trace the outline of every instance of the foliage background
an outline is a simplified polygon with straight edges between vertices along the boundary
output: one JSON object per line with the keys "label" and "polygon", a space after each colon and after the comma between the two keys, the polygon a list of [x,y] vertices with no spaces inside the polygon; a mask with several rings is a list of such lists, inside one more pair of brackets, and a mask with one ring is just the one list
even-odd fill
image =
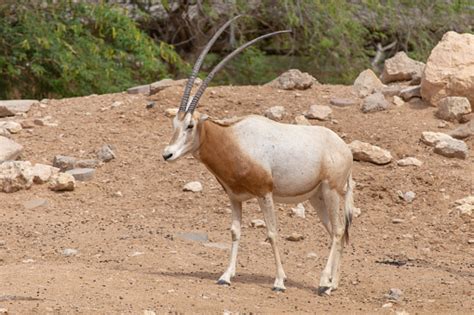
{"label": "foliage background", "polygon": [[474,32],[474,4],[472,0],[380,0],[325,0],[211,0],[207,1],[151,0],[92,0],[74,1],[20,0],[0,2],[0,98],[29,97],[33,98],[71,96],[122,91],[133,85],[148,83],[167,77],[185,77],[198,53],[219,26],[236,13],[247,15],[236,21],[214,46],[203,67],[201,76],[205,75],[223,56],[241,43],[268,32],[284,29],[292,29],[294,33],[271,38],[247,50],[231,62],[214,80],[214,84],[259,84],[267,82],[288,68],[298,68],[312,74],[322,82],[348,84],[365,68],[380,69],[383,58],[374,64],[377,44],[381,47],[391,44],[381,55],[386,58],[403,49],[414,59],[425,61],[431,50],[446,31]]}

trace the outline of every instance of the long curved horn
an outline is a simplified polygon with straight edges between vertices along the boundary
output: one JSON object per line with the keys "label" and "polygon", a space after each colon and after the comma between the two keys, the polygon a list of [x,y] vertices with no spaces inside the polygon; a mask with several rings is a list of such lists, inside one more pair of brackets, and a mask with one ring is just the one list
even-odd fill
{"label": "long curved horn", "polygon": [[181,102],[179,109],[180,113],[186,111],[186,107],[190,96],[191,90],[200,68],[208,52],[217,39],[228,26],[235,20],[243,15],[238,15],[228,21],[223,25],[219,29],[213,36],[207,44],[201,53],[196,62],[194,66],[191,74],[186,84]]}
{"label": "long curved horn", "polygon": [[204,81],[203,81],[198,90],[194,96],[188,109],[187,112],[193,113],[194,110],[198,103],[200,98],[204,92],[210,82],[216,73],[223,68],[226,63],[235,56],[244,50],[244,49],[260,40],[276,35],[284,33],[288,33],[292,30],[284,30],[270,33],[256,38],[246,43],[238,48],[228,55],[218,64],[214,68],[208,75]]}

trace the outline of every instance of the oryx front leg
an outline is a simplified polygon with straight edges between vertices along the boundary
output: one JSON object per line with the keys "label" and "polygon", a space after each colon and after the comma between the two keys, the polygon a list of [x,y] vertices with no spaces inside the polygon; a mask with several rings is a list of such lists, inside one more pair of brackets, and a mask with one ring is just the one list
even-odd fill
{"label": "oryx front leg", "polygon": [[344,227],[339,216],[339,203],[340,197],[336,190],[330,188],[327,183],[323,182],[322,191],[324,202],[325,203],[331,225],[331,232],[332,243],[327,263],[322,273],[320,281],[318,293],[321,295],[324,294],[330,294],[331,290],[335,290],[338,286],[340,261],[343,248],[343,243]]}
{"label": "oryx front leg", "polygon": [[261,209],[263,213],[267,229],[267,236],[269,240],[273,250],[275,259],[276,267],[276,277],[273,288],[274,291],[282,291],[286,290],[284,283],[286,276],[282,265],[280,256],[277,245],[277,239],[278,235],[277,228],[277,221],[275,212],[273,204],[273,198],[271,192],[264,196],[266,197],[258,198],[258,202]]}
{"label": "oryx front leg", "polygon": [[232,243],[230,259],[229,265],[227,269],[219,279],[217,283],[220,285],[230,285],[232,276],[235,276],[237,256],[240,237],[241,235],[242,206],[242,202],[231,200],[232,216],[231,234],[232,238]]}

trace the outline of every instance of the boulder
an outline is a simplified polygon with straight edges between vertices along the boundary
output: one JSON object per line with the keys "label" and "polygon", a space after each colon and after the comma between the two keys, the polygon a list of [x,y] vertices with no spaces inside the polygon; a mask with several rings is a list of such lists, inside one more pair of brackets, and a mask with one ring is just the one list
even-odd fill
{"label": "boulder", "polygon": [[389,107],[389,103],[385,98],[383,94],[379,92],[374,93],[368,96],[364,99],[362,104],[361,107],[362,112],[365,113],[381,111],[386,109]]}
{"label": "boulder", "polygon": [[50,181],[49,188],[54,191],[73,191],[75,188],[75,181],[74,177],[70,174],[66,173],[58,173],[58,174],[52,177]]}
{"label": "boulder", "polygon": [[449,132],[448,134],[453,137],[459,139],[464,139],[474,135],[474,120],[472,120],[467,123],[461,125],[457,128]]}
{"label": "boulder", "polygon": [[401,90],[399,96],[405,101],[409,101],[411,98],[416,97],[421,97],[420,90],[420,86],[411,86]]}
{"label": "boulder", "polygon": [[277,121],[282,119],[286,112],[284,107],[282,106],[275,106],[271,107],[264,112],[264,116],[270,119]]}
{"label": "boulder", "polygon": [[354,160],[371,162],[375,164],[382,165],[390,163],[392,159],[390,152],[377,146],[372,145],[370,144],[356,140],[349,144],[349,146],[353,155]]}
{"label": "boulder", "polygon": [[295,90],[293,89],[304,90],[310,88],[314,83],[318,84],[317,80],[314,77],[307,73],[304,73],[297,69],[290,69],[282,74],[277,78],[266,85],[276,88],[286,90]]}
{"label": "boulder", "polygon": [[31,171],[32,167],[30,162],[24,161],[7,161],[0,163],[0,191],[9,193],[18,191],[22,189],[28,189],[32,186],[33,182],[33,175]]}
{"label": "boulder", "polygon": [[315,119],[323,121],[328,120],[331,118],[332,110],[329,106],[319,105],[312,105],[309,110],[305,113],[305,117],[309,119]]}
{"label": "boulder", "polygon": [[19,144],[14,141],[2,136],[0,136],[0,162],[2,162],[8,160],[13,160],[17,159],[20,154],[22,153],[23,149],[23,147]]}
{"label": "boulder", "polygon": [[458,97],[452,96],[450,97],[446,97],[440,100],[438,105],[438,109],[435,115],[439,118],[448,121],[454,121],[463,122],[463,116],[471,112],[471,106],[469,100],[465,97]]}
{"label": "boulder", "polygon": [[59,173],[59,169],[55,167],[48,165],[36,163],[32,168],[31,171],[33,175],[33,179],[34,183],[41,184],[42,184],[50,180],[50,178],[58,174]]}
{"label": "boulder", "polygon": [[24,113],[28,112],[33,104],[40,103],[36,100],[4,100],[0,101],[0,117],[13,116],[19,113]]}
{"label": "boulder", "polygon": [[421,94],[423,98],[436,107],[441,99],[448,96],[462,96],[467,97],[471,105],[471,109],[474,111],[474,34],[461,34],[451,31],[444,34],[441,40],[431,52],[424,70],[421,83]]}
{"label": "boulder", "polygon": [[383,72],[381,76],[381,81],[386,84],[387,83],[397,81],[404,81],[411,80],[416,77],[421,77],[425,64],[421,62],[413,60],[407,56],[405,52],[401,51],[403,52],[398,52],[395,56],[385,61]]}
{"label": "boulder", "polygon": [[372,70],[368,69],[360,73],[354,82],[353,88],[357,93],[360,97],[365,97],[377,91],[381,91],[384,86],[383,84]]}

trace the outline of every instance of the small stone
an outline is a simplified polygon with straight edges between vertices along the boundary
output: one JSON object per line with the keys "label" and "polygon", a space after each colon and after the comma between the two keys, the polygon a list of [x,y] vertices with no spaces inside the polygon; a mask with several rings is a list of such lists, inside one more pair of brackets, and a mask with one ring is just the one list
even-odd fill
{"label": "small stone", "polygon": [[354,160],[370,162],[375,164],[382,165],[390,163],[392,159],[390,152],[381,148],[370,144],[356,140],[349,144],[349,146],[353,155]]}
{"label": "small stone", "polygon": [[354,82],[353,87],[360,97],[365,97],[375,92],[379,91],[383,88],[383,84],[371,69],[367,69],[360,73]]}
{"label": "small stone", "polygon": [[398,160],[397,163],[397,165],[402,167],[409,166],[416,166],[418,167],[422,165],[424,163],[419,160],[413,157],[406,157],[406,158]]}
{"label": "small stone", "polygon": [[53,166],[60,169],[60,170],[64,172],[64,171],[69,170],[74,168],[76,163],[77,159],[73,157],[61,155],[56,155],[53,159]]}
{"label": "small stone", "polygon": [[37,118],[33,120],[33,123],[38,126],[45,126],[47,123],[46,119],[42,118]]}
{"label": "small stone", "polygon": [[267,83],[267,85],[276,88],[286,90],[294,90],[292,89],[304,90],[310,88],[314,84],[318,84],[317,80],[308,73],[304,73],[297,69],[290,69],[271,82]]}
{"label": "small stone", "polygon": [[382,305],[382,308],[391,308],[393,305],[393,303],[389,303],[391,302],[387,303],[386,303]]}
{"label": "small stone", "polygon": [[72,256],[76,256],[77,255],[79,251],[77,249],[67,248],[63,250],[62,253],[64,256],[68,257]]}
{"label": "small stone", "polygon": [[33,179],[34,183],[38,184],[42,184],[48,181],[53,176],[59,173],[59,169],[55,167],[48,165],[36,163],[32,169]]}
{"label": "small stone", "polygon": [[401,298],[403,294],[402,290],[401,290],[397,288],[391,288],[387,294],[385,296],[390,300],[395,301],[399,301]]}
{"label": "small stone", "polygon": [[397,106],[399,107],[404,105],[405,103],[405,101],[401,98],[398,96],[393,96],[393,103]]}
{"label": "small stone", "polygon": [[251,227],[260,228],[266,227],[266,225],[264,221],[260,219],[255,219],[251,221]]}
{"label": "small stone", "polygon": [[456,129],[449,132],[449,136],[450,135],[455,138],[460,139],[464,139],[470,137],[474,135],[474,120],[472,120],[467,123],[461,125],[457,128]]}
{"label": "small stone", "polygon": [[363,113],[375,112],[385,110],[389,107],[389,104],[382,93],[378,92],[375,93],[370,95],[365,98],[361,106],[361,109]]}
{"label": "small stone", "polygon": [[113,146],[106,144],[105,144],[98,150],[96,154],[98,159],[104,162],[108,162],[116,158],[116,154],[115,154]]}
{"label": "small stone", "polygon": [[0,136],[0,162],[2,162],[8,160],[13,160],[17,159],[22,152],[23,151],[23,147],[19,144],[14,141],[2,136]]}
{"label": "small stone", "polygon": [[443,129],[441,128],[445,128],[449,127],[449,125],[446,121],[440,121],[437,126],[437,127]]}
{"label": "small stone", "polygon": [[387,83],[397,81],[404,81],[411,80],[415,77],[421,77],[425,64],[421,62],[411,59],[405,52],[401,51],[396,53],[394,57],[385,60],[383,72],[381,76],[382,83]]}
{"label": "small stone", "polygon": [[73,191],[75,187],[75,181],[74,177],[70,174],[66,173],[60,173],[57,175],[52,177],[50,181],[50,183],[49,188],[54,191]]}
{"label": "small stone", "polygon": [[202,242],[207,242],[209,241],[207,233],[197,232],[184,232],[180,233],[176,233],[174,236],[175,238],[187,240]]}
{"label": "small stone", "polygon": [[474,195],[473,195],[460,199],[457,200],[453,203],[457,205],[467,204],[474,205]]}
{"label": "small stone", "polygon": [[315,119],[325,121],[325,120],[329,120],[331,118],[332,110],[329,106],[316,105],[312,105],[309,110],[305,113],[305,117],[309,119]]}
{"label": "small stone", "polygon": [[156,315],[156,313],[154,311],[150,310],[144,310],[143,313],[143,315]]}
{"label": "small stone", "polygon": [[127,93],[130,94],[140,94],[149,95],[150,93],[150,86],[148,83],[147,85],[143,85],[137,86],[127,89]]}
{"label": "small stone", "polygon": [[401,199],[402,199],[408,203],[410,203],[415,199],[416,195],[417,194],[412,191],[407,191],[409,192],[401,193]]}
{"label": "small stone", "polygon": [[14,121],[0,121],[0,128],[8,130],[11,134],[15,134],[19,132],[23,129],[20,123],[18,123]]}
{"label": "small stone", "polygon": [[165,116],[171,118],[175,117],[177,114],[179,110],[178,108],[169,108],[165,110]]}
{"label": "small stone", "polygon": [[353,106],[358,104],[358,101],[354,99],[340,98],[331,98],[330,100],[330,104],[337,107],[346,107]]}
{"label": "small stone", "polygon": [[434,146],[438,143],[442,141],[447,141],[451,139],[452,139],[452,137],[444,133],[436,132],[422,132],[421,141],[426,144],[430,146]]}
{"label": "small stone", "polygon": [[32,105],[36,104],[39,102],[36,100],[4,100],[0,101],[0,117],[13,116],[14,116],[19,113],[25,113],[29,111]]}
{"label": "small stone", "polygon": [[268,109],[264,112],[264,116],[270,119],[277,121],[282,119],[286,112],[284,107],[282,106],[274,106]]}
{"label": "small stone", "polygon": [[0,128],[0,135],[1,137],[10,138],[11,136],[10,132],[6,129],[4,128]]}
{"label": "small stone", "polygon": [[400,96],[404,101],[408,101],[412,98],[416,97],[421,98],[421,88],[418,84],[418,86],[412,86],[405,88],[400,91]]}
{"label": "small stone", "polygon": [[0,308],[0,315],[8,315],[8,309],[6,308]]}
{"label": "small stone", "polygon": [[314,252],[309,252],[306,256],[307,258],[314,259],[318,258],[318,255]]}
{"label": "small stone", "polygon": [[185,185],[184,184],[183,191],[197,192],[201,192],[203,189],[202,184],[198,181],[193,181],[191,182],[190,182]]}
{"label": "small stone", "polygon": [[[36,260],[29,258],[31,259],[28,259],[22,260],[22,263],[29,264],[30,263],[34,263],[35,261]],[[2,314],[1,311],[0,314]]]}
{"label": "small stone", "polygon": [[464,141],[455,139],[451,139],[442,141],[437,143],[434,148],[433,152],[450,158],[454,158],[465,159],[469,156],[469,149]]}
{"label": "small stone", "polygon": [[136,251],[134,252],[133,252],[128,256],[133,257],[140,256],[146,254],[143,252]]}
{"label": "small stone", "polygon": [[151,109],[155,107],[156,103],[157,102],[151,101],[149,101],[146,106],[146,109]]}
{"label": "small stone", "polygon": [[121,191],[116,191],[118,192],[113,193],[113,197],[118,197],[119,198],[123,197],[123,195]]}
{"label": "small stone", "polygon": [[102,162],[98,160],[94,159],[86,159],[82,160],[77,160],[75,164],[74,163],[74,168],[96,168],[101,165]]}
{"label": "small stone", "polygon": [[438,105],[438,109],[435,115],[439,118],[448,121],[452,121],[463,122],[464,118],[463,116],[471,112],[471,105],[469,101],[466,97],[461,97],[449,96],[451,97],[446,97],[440,100]]}
{"label": "small stone", "polygon": [[472,244],[470,245],[474,244],[474,239],[469,239],[468,242],[468,244]]}
{"label": "small stone", "polygon": [[456,209],[460,217],[467,223],[469,223],[470,222],[472,217],[472,213],[474,210],[474,204],[463,204],[458,206],[457,205]]}
{"label": "small stone", "polygon": [[21,127],[24,129],[31,129],[35,127],[34,120],[28,119],[26,120],[24,120],[20,121]]}
{"label": "small stone", "polygon": [[23,207],[24,205],[25,209],[30,210],[40,207],[44,207],[48,205],[48,201],[46,199],[42,199],[40,198],[38,199],[33,199],[23,203]]}
{"label": "small stone", "polygon": [[302,203],[298,203],[296,207],[291,209],[292,211],[293,216],[299,217],[301,218],[305,218],[305,208],[303,204]]}
{"label": "small stone", "polygon": [[28,189],[32,186],[33,182],[33,175],[31,171],[32,166],[30,162],[26,161],[6,161],[0,164],[0,191],[10,193],[18,191],[22,189]]}
{"label": "small stone", "polygon": [[361,215],[361,209],[356,207],[354,207],[353,210],[353,216],[357,218],[358,217]]}
{"label": "small stone", "polygon": [[299,115],[295,117],[295,123],[298,125],[304,125],[311,126],[311,124],[308,120],[304,115]]}
{"label": "small stone", "polygon": [[117,108],[123,105],[123,102],[119,101],[115,101],[111,104],[110,108],[111,106],[112,109]]}
{"label": "small stone", "polygon": [[392,221],[392,223],[396,224],[400,224],[404,222],[404,220],[399,218],[393,218]]}
{"label": "small stone", "polygon": [[286,238],[286,240],[295,242],[300,241],[304,239],[304,236],[303,235],[296,232],[294,232]]}
{"label": "small stone", "polygon": [[391,97],[398,96],[399,95],[401,90],[404,87],[394,84],[392,85],[388,85],[383,87],[381,91],[384,96],[387,97]]}
{"label": "small stone", "polygon": [[95,173],[95,169],[89,168],[74,168],[74,169],[66,171],[66,173],[72,175],[76,181],[88,181],[92,179]]}

